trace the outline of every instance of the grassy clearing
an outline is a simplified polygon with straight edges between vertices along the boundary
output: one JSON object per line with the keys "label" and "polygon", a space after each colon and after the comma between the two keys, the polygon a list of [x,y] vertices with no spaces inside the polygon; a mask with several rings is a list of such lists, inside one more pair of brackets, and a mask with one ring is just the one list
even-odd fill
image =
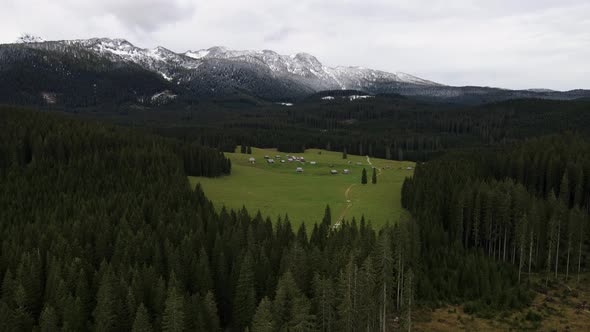
{"label": "grassy clearing", "polygon": [[[406,213],[401,206],[401,187],[404,179],[414,172],[405,168],[415,165],[411,162],[402,162],[370,158],[371,164],[381,170],[376,185],[371,184],[371,166],[367,161],[367,157],[348,155],[348,159],[342,159],[342,153],[313,149],[294,155],[306,158],[306,163],[292,162],[281,163],[279,159],[275,159],[275,164],[268,164],[264,158],[265,154],[271,157],[279,155],[286,160],[286,154],[272,150],[254,148],[251,155],[236,153],[225,154],[232,160],[232,175],[219,178],[189,177],[193,186],[200,182],[206,194],[218,207],[240,208],[245,205],[250,211],[260,210],[263,214],[274,218],[287,214],[294,225],[304,221],[308,227],[321,220],[326,204],[331,206],[334,223],[340,216],[350,220],[353,216],[358,219],[363,215],[376,226],[397,221],[402,213]],[[362,168],[367,168],[369,184],[360,185]],[[303,167],[304,173],[295,173],[296,167]],[[256,159],[256,164],[250,164],[248,160],[251,156]],[[330,174],[331,168],[340,171],[337,175]],[[349,169],[351,174],[342,174],[343,169]],[[311,165],[310,161],[315,161],[318,165]],[[348,197],[344,196],[348,188]]]}

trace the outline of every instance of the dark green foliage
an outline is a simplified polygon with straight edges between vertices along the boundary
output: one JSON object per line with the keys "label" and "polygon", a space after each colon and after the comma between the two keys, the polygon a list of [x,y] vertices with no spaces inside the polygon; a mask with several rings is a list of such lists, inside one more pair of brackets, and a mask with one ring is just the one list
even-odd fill
{"label": "dark green foliage", "polygon": [[184,301],[182,296],[177,288],[174,278],[169,286],[168,293],[165,304],[165,310],[163,314],[162,325],[162,331],[171,332],[177,332],[184,331],[185,327],[185,314]]}
{"label": "dark green foliage", "polygon": [[372,169],[372,184],[376,184],[377,182],[377,174],[376,169],[374,166]]}
{"label": "dark green foliage", "polygon": [[365,168],[363,168],[362,173],[361,180],[361,184],[367,184],[367,173]]}
{"label": "dark green foliage", "polygon": [[249,323],[256,309],[256,300],[254,268],[250,254],[246,253],[245,257],[239,266],[239,275],[235,292],[235,296],[233,302],[233,317],[238,327],[243,328],[249,325]]}
{"label": "dark green foliage", "polygon": [[272,303],[268,297],[264,297],[260,302],[257,309],[252,321],[251,332],[271,332],[275,331],[273,320],[272,311]]}
{"label": "dark green foliage", "polygon": [[132,328],[132,332],[152,332],[153,328],[150,322],[150,320],[149,315],[145,307],[142,302],[138,308],[135,317]]}
{"label": "dark green foliage", "polygon": [[[423,299],[452,299],[451,295],[466,299],[483,301],[493,308],[506,308],[529,303],[530,297],[525,288],[514,285],[514,281],[523,284],[521,275],[530,271],[544,271],[548,279],[557,277],[557,272],[567,273],[572,267],[569,263],[575,246],[576,257],[584,255],[585,247],[581,244],[589,239],[587,233],[582,235],[583,240],[568,233],[567,228],[578,229],[588,221],[588,215],[578,209],[567,211],[575,205],[572,196],[584,194],[586,189],[571,190],[583,179],[578,175],[573,186],[564,172],[571,169],[571,174],[578,174],[583,168],[589,146],[579,137],[567,135],[562,137],[536,139],[501,151],[476,154],[453,154],[417,167],[414,177],[406,179],[403,187],[402,204],[410,210],[421,226],[423,251],[432,253],[424,259],[424,265],[439,272],[429,273],[430,277],[417,283],[419,297]],[[570,215],[576,215],[571,222],[567,222]],[[560,192],[558,199],[553,192]]]}

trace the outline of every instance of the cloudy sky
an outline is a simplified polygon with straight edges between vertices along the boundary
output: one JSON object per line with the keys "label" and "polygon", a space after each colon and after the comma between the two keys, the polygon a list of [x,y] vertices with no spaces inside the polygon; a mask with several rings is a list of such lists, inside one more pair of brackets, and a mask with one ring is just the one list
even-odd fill
{"label": "cloudy sky", "polygon": [[390,71],[401,71],[446,84],[496,86],[510,88],[549,88],[561,90],[590,87],[590,1],[582,0],[277,0],[0,0],[0,42],[12,42],[23,33],[30,33],[48,40],[99,37],[113,37],[124,38],[141,47],[164,46],[178,52],[220,45],[236,49],[271,49],[283,54],[306,52],[313,54],[326,65],[355,65]]}

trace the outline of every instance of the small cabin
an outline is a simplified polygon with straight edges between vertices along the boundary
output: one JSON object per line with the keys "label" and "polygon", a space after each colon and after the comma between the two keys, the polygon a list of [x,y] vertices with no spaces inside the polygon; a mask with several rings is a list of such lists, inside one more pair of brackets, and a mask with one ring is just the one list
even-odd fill
{"label": "small cabin", "polygon": [[288,162],[293,162],[294,159],[292,158],[288,158]]}
{"label": "small cabin", "polygon": [[270,158],[267,154],[266,156],[265,154],[264,159],[269,159]]}
{"label": "small cabin", "polygon": [[334,169],[333,169],[329,172],[333,175],[338,174],[338,171]]}
{"label": "small cabin", "polygon": [[248,160],[250,164],[251,163],[254,164],[255,162],[255,158],[254,157],[250,157]]}
{"label": "small cabin", "polygon": [[297,173],[302,173],[303,172],[303,168],[301,167],[297,167],[296,170]]}
{"label": "small cabin", "polygon": [[343,172],[343,174],[350,174],[350,170],[348,169],[344,169]]}
{"label": "small cabin", "polygon": [[405,169],[409,170],[413,170],[413,167],[409,166]]}
{"label": "small cabin", "polygon": [[276,155],[275,157],[276,159],[280,159],[281,157],[281,155]]}
{"label": "small cabin", "polygon": [[284,163],[286,162],[286,161],[284,159],[279,162]]}
{"label": "small cabin", "polygon": [[273,159],[267,159],[267,162],[270,164],[274,164],[275,162],[275,160]]}
{"label": "small cabin", "polygon": [[356,162],[357,167],[358,166],[362,165],[362,162]]}
{"label": "small cabin", "polygon": [[312,165],[316,165],[317,164],[316,161],[310,161],[311,166]]}

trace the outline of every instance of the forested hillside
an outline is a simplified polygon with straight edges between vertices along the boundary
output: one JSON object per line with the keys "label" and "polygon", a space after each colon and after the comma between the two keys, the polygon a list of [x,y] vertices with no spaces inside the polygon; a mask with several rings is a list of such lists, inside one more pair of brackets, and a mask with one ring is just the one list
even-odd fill
{"label": "forested hillside", "polygon": [[[579,280],[579,273],[588,267],[588,246],[589,236],[588,199],[590,192],[588,153],[589,145],[579,136],[570,134],[530,140],[515,146],[495,151],[450,154],[438,160],[419,165],[413,178],[405,180],[403,191],[403,205],[411,211],[423,233],[424,249],[431,252],[432,264],[440,266],[440,273],[430,275],[431,283],[443,283],[455,274],[448,264],[448,254],[439,254],[441,246],[453,252],[464,252],[502,264],[508,263],[518,270],[517,281],[521,284],[527,283],[532,272],[542,273],[546,286],[550,281]],[[484,296],[488,286],[480,283],[477,288],[463,287],[464,291]],[[482,270],[476,265],[471,267],[467,264],[465,270],[475,274]]]}
{"label": "forested hillside", "polygon": [[[430,104],[397,95],[380,95],[370,98],[349,100],[363,93],[358,91],[328,91],[291,106],[277,105],[246,97],[222,99],[197,103],[180,107],[172,105],[149,109],[133,108],[78,110],[77,115],[106,119],[126,125],[154,127],[163,135],[192,140],[227,151],[234,151],[237,145],[246,145],[264,148],[277,148],[285,152],[300,152],[307,148],[318,148],[341,152],[346,149],[348,153],[388,159],[419,161],[431,160],[449,151],[461,149],[476,149],[506,145],[531,137],[560,133],[566,130],[576,131],[585,138],[590,137],[590,102],[582,100],[569,101],[527,100],[517,100],[470,107],[445,104]],[[321,99],[332,95],[332,100]]]}

